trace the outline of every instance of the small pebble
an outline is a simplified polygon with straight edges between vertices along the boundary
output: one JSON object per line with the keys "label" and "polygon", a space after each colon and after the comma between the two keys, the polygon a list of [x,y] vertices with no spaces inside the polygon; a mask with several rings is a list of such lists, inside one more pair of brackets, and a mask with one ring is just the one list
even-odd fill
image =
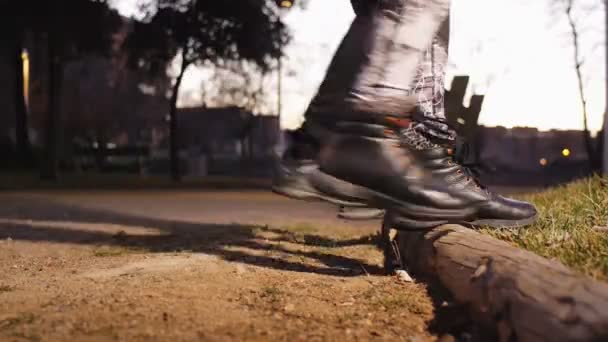
{"label": "small pebble", "polygon": [[403,282],[412,282],[414,281],[412,277],[404,270],[396,270],[395,272],[398,279]]}

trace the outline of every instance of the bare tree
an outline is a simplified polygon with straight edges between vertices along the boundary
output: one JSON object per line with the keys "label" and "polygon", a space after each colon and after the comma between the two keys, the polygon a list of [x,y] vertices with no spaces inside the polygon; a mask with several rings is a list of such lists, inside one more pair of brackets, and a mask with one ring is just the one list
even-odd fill
{"label": "bare tree", "polygon": [[[258,67],[254,64],[244,61],[235,61],[220,67],[214,67],[212,76],[202,84],[202,96],[204,105],[211,107],[237,107],[246,112],[262,115],[271,111],[271,105],[268,101],[267,91],[266,72]],[[243,127],[239,134],[239,138],[244,148],[243,154],[248,158],[253,157],[253,142],[251,134],[254,127],[254,121],[252,116],[245,116],[248,120]]]}
{"label": "bare tree", "polygon": [[561,0],[557,2],[561,7],[567,19],[570,36],[573,48],[573,61],[577,80],[578,94],[583,115],[583,137],[591,169],[595,171],[601,169],[600,146],[593,143],[588,124],[588,100],[585,88],[585,78],[583,70],[586,60],[585,52],[581,43],[584,29],[582,23],[588,16],[596,10],[601,3],[597,2],[569,0]]}
{"label": "bare tree", "polygon": [[265,87],[265,81],[266,73],[250,63],[243,61],[237,61],[221,67],[214,67],[212,75],[209,80],[202,84],[202,93],[203,101],[206,106],[220,107],[235,106],[256,114],[268,112],[270,104],[268,103],[267,90]]}
{"label": "bare tree", "polygon": [[228,0],[219,1],[173,0],[157,0],[153,5],[157,9],[151,12],[144,21],[136,23],[133,32],[126,45],[132,53],[132,65],[137,68],[164,73],[168,64],[178,57],[181,64],[172,89],[169,104],[170,150],[170,164],[171,176],[174,181],[179,181],[181,177],[178,153],[179,149],[178,132],[177,101],[180,88],[185,71],[192,65],[223,65],[230,61],[246,60],[266,70],[271,68],[270,62],[282,53],[280,47],[290,39],[278,14],[278,8],[269,0],[252,0],[248,1]]}

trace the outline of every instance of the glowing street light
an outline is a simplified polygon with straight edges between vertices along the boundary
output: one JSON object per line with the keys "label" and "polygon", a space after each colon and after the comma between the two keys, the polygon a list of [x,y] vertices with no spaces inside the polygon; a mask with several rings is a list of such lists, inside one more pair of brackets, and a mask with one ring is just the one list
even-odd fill
{"label": "glowing street light", "polygon": [[294,0],[277,0],[278,5],[279,7],[288,9],[294,6]]}
{"label": "glowing street light", "polygon": [[[280,36],[279,41],[280,52],[277,61],[277,74],[278,78],[277,83],[277,110],[278,132],[278,142],[275,148],[275,152],[282,155],[285,144],[285,138],[284,133],[281,126],[282,108],[282,60],[283,47]],[[296,0],[274,0],[279,9],[288,10],[292,8]],[[282,15],[284,11],[279,11],[279,15]]]}
{"label": "glowing street light", "polygon": [[546,158],[541,158],[539,162],[542,167],[546,167],[548,162]]}
{"label": "glowing street light", "polygon": [[29,55],[27,51],[28,50],[23,50],[21,56],[23,68],[22,72],[23,78],[23,85],[24,89],[23,90],[26,106],[27,107],[29,108],[29,90],[30,74],[30,70]]}
{"label": "glowing street light", "polygon": [[567,148],[564,148],[562,151],[562,155],[567,158],[571,155],[571,151]]}

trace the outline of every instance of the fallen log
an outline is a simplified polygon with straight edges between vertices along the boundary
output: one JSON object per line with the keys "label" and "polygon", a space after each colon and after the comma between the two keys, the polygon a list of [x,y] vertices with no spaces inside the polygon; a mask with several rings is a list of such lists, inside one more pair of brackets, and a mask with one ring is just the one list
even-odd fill
{"label": "fallen log", "polygon": [[458,225],[445,225],[426,232],[398,231],[391,229],[390,218],[386,218],[382,230],[385,243],[385,266],[390,269],[395,263],[387,255],[393,255],[412,274],[437,281],[450,292],[454,300],[466,307],[475,322],[494,331],[500,341],[608,341],[608,284],[594,280],[577,273],[558,262],[549,260],[501,241]]}

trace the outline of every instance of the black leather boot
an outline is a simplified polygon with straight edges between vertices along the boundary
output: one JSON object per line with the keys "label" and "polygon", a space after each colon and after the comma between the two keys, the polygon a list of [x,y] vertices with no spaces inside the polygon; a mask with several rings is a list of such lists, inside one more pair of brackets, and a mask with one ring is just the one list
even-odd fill
{"label": "black leather boot", "polygon": [[384,218],[385,210],[381,209],[366,207],[357,207],[341,206],[338,212],[337,216],[342,219],[349,220],[372,220]]}
{"label": "black leather boot", "polygon": [[[423,169],[430,173],[438,184],[444,183],[450,191],[468,199],[472,203],[476,203],[476,213],[469,218],[458,223],[474,226],[488,226],[497,228],[526,226],[536,220],[537,212],[532,204],[507,198],[491,192],[480,184],[475,173],[468,165],[466,144],[457,144],[446,139],[451,134],[430,134],[427,129],[414,128],[413,127],[399,129],[399,138],[413,153]],[[318,147],[313,137],[305,140],[299,139],[291,148],[292,152],[286,154],[280,164],[279,176],[275,181],[274,191],[293,198],[308,200],[322,200],[342,206],[337,217],[353,220],[365,220],[382,218],[384,210],[371,207],[372,203],[367,203],[365,191],[351,183],[329,175],[319,169],[316,159]],[[395,224],[403,229],[413,229],[426,228],[450,222],[450,220],[431,220],[421,221],[393,213],[391,215]],[[349,128],[366,126],[351,123]],[[437,120],[434,125],[445,125],[443,121]],[[379,126],[367,126],[379,132]]]}
{"label": "black leather boot", "polygon": [[[334,126],[314,124],[315,139],[297,139],[280,161],[273,188],[274,192],[294,198],[309,200],[322,200],[346,207],[383,208],[391,208],[409,219],[413,228],[420,229],[432,227],[443,223],[460,222],[474,214],[474,208],[469,201],[449,193],[447,189],[420,168],[409,147],[401,144],[399,135],[389,127],[399,128],[390,121],[383,125],[377,123],[351,122],[336,120]],[[353,219],[376,218],[384,212],[372,209],[365,212],[346,213],[343,217]],[[316,163],[314,159],[315,142],[320,141],[321,148]],[[382,116],[375,115],[371,120],[384,120]]]}
{"label": "black leather boot", "polygon": [[463,196],[457,191],[450,190],[449,185],[425,170],[414,146],[404,143],[397,130],[404,120],[377,115],[366,119],[363,115],[356,121],[335,120],[335,124],[322,140],[319,156],[319,171],[352,185],[354,190],[353,194],[371,207],[389,209],[403,217],[415,229],[428,228],[441,224],[466,222],[475,216],[479,199],[469,196]]}
{"label": "black leather boot", "polygon": [[312,201],[324,201],[344,207],[355,208],[368,206],[362,199],[357,198],[357,190],[353,185],[321,172],[317,160],[319,146],[315,138],[310,135],[305,126],[290,134],[291,141],[287,150],[282,157],[276,160],[272,189],[276,193],[294,199]]}
{"label": "black leather boot", "polygon": [[[495,228],[512,228],[524,226],[534,223],[537,218],[537,210],[532,204],[504,197],[489,190],[480,183],[476,172],[468,166],[467,159],[466,145],[461,142],[441,140],[437,134],[428,134],[413,126],[401,130],[400,134],[404,143],[414,147],[414,153],[424,169],[430,173],[436,180],[447,185],[451,192],[456,192],[461,196],[474,203],[477,209],[475,215],[460,223],[472,226],[489,226]],[[413,224],[406,218],[400,219],[398,215],[394,215],[396,222],[401,222],[401,226],[406,227]],[[441,120],[435,120],[437,124],[446,124]]]}
{"label": "black leather boot", "polygon": [[318,167],[317,159],[319,146],[314,137],[309,135],[305,126],[290,134],[291,141],[287,150],[276,162],[272,188],[273,192],[294,199],[312,201],[324,201],[340,206],[337,217],[348,220],[366,220],[381,219],[385,213],[384,209],[371,208],[361,199],[353,198],[354,192],[350,184],[322,173]]}

